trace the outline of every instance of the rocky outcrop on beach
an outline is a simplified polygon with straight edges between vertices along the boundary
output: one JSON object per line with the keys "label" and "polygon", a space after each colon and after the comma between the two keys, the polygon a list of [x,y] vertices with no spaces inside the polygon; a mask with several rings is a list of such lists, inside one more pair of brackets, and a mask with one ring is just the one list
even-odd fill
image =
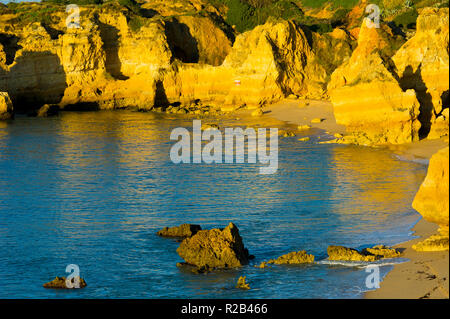
{"label": "rocky outcrop on beach", "polygon": [[449,8],[438,9],[434,8],[425,8],[421,12],[417,20],[417,30],[414,36],[405,43],[396,53],[392,59],[396,67],[402,89],[414,89],[420,102],[420,114],[419,119],[422,124],[421,135],[430,139],[437,138],[448,134],[449,80]]}
{"label": "rocky outcrop on beach", "polygon": [[391,248],[381,245],[375,246],[371,248],[366,248],[360,251],[352,248],[348,248],[343,246],[336,246],[332,245],[327,248],[328,260],[337,261],[357,261],[372,262],[384,258],[393,258],[398,257],[402,254],[395,249]]}
{"label": "rocky outcrop on beach", "polygon": [[364,254],[359,252],[355,249],[349,248],[342,246],[329,246],[327,249],[328,259],[334,261],[359,261],[372,262],[378,259],[375,255],[369,254]]}
{"label": "rocky outcrop on beach", "polygon": [[302,251],[295,252],[291,252],[287,254],[281,256],[276,259],[272,259],[266,262],[266,264],[275,264],[279,265],[286,264],[296,264],[313,263],[315,256],[311,254],[307,254],[306,251],[302,250]]}
{"label": "rocky outcrop on beach", "polygon": [[[67,286],[66,281],[66,277],[55,277],[55,279],[47,283],[43,284],[44,289],[45,288],[60,289],[72,289],[68,287]],[[84,279],[80,277],[79,279],[78,277],[79,284],[79,288],[83,288],[87,286],[87,285]],[[75,278],[72,278],[72,281],[71,281],[74,286],[75,283]]]}
{"label": "rocky outcrop on beach", "polygon": [[439,229],[437,234],[413,246],[414,249],[421,251],[427,251],[448,250],[449,244],[449,146],[433,155],[430,161],[427,174],[425,179],[416,195],[412,205],[426,220],[439,225]]}
{"label": "rocky outcrop on beach", "polygon": [[397,250],[393,248],[388,247],[384,245],[378,245],[371,248],[366,248],[362,250],[363,254],[367,255],[371,254],[372,255],[378,256],[381,258],[393,258],[400,257],[401,253]]}
{"label": "rocky outcrop on beach", "polygon": [[9,119],[13,117],[13,106],[9,96],[7,92],[0,92],[0,120],[4,120]]}
{"label": "rocky outcrop on beach", "polygon": [[177,252],[185,261],[188,264],[193,265],[199,268],[206,268],[210,269],[219,268],[233,268],[242,266],[248,264],[249,256],[248,250],[244,246],[243,242],[238,229],[232,222],[226,228],[222,229],[200,230],[194,236],[185,239],[181,242]]}
{"label": "rocky outcrop on beach", "polygon": [[172,227],[165,227],[161,230],[157,232],[157,235],[164,237],[184,238],[191,237],[196,234],[196,233],[202,229],[200,225],[190,224],[181,224],[183,225]]}
{"label": "rocky outcrop on beach", "polygon": [[33,110],[27,113],[28,116],[33,117],[48,117],[57,115],[59,112],[59,106],[56,104],[45,104],[37,110]]}

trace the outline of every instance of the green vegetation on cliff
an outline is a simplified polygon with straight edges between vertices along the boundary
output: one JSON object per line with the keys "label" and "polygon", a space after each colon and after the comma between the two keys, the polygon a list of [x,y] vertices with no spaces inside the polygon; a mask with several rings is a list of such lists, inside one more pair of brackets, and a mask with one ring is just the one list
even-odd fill
{"label": "green vegetation on cliff", "polygon": [[[42,0],[41,4],[30,6],[23,3],[9,3],[8,8],[19,15],[18,20],[26,23],[39,22],[49,23],[53,12],[68,4],[76,4],[84,6],[101,6],[113,4],[117,4],[129,11],[129,23],[133,31],[138,31],[145,23],[149,10],[144,8],[150,4],[154,6],[156,10],[150,10],[157,14],[167,9],[162,7],[173,7],[169,18],[179,15],[206,14],[211,15],[211,8],[215,8],[217,13],[213,13],[219,22],[233,27],[239,33],[245,32],[265,23],[269,20],[294,20],[298,23],[307,26],[313,31],[320,33],[331,32],[336,26],[344,26],[349,30],[359,25],[367,14],[363,11],[366,4],[359,0],[292,0],[203,0],[201,5],[194,10],[186,9],[188,2],[183,0],[173,0],[159,3],[147,2],[140,0]],[[418,10],[426,6],[441,7],[448,6],[450,0],[371,0],[369,3],[379,5],[382,20],[393,23],[404,29],[414,28],[418,15]],[[359,10],[353,10],[359,5]]]}

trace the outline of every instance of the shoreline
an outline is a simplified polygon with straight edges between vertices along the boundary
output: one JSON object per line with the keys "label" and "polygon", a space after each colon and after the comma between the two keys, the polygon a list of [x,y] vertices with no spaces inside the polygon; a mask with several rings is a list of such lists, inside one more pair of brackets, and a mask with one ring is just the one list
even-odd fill
{"label": "shoreline", "polygon": [[448,280],[449,270],[449,251],[429,252],[416,252],[411,246],[437,232],[438,225],[429,222],[421,218],[411,230],[414,231],[414,235],[419,237],[406,242],[392,246],[402,251],[402,258],[406,258],[410,261],[394,265],[393,269],[384,277],[378,289],[366,292],[363,297],[365,299],[449,299],[449,284]]}
{"label": "shoreline", "polygon": [[[438,299],[449,299],[449,251],[431,252],[417,252],[412,249],[412,245],[429,237],[437,232],[438,226],[425,220],[418,212],[420,219],[411,229],[417,238],[392,246],[402,251],[402,258],[406,258],[410,261],[394,265],[392,270],[383,278],[379,289],[366,292],[362,297],[366,299],[419,299],[423,298]],[[318,124],[310,124],[311,127],[323,129],[330,135],[345,132],[345,127],[336,124],[331,103],[327,101],[310,101],[310,105],[305,107],[297,107],[301,100],[291,100],[287,99],[266,107],[269,111],[268,115],[291,124],[301,125],[308,124],[312,118],[321,118],[325,120]],[[433,140],[423,140],[401,145],[390,145],[386,148],[399,157],[399,160],[419,161],[426,165],[433,154],[442,148],[448,146],[449,137]]]}

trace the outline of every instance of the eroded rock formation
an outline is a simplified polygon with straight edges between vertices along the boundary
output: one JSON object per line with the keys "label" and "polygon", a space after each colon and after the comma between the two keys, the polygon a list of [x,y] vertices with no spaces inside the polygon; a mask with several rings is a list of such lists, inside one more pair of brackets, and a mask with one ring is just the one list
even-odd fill
{"label": "eroded rock formation", "polygon": [[181,224],[183,225],[172,227],[165,227],[161,230],[157,232],[157,235],[164,237],[169,237],[182,238],[191,237],[196,234],[196,233],[202,229],[200,225],[188,224]]}
{"label": "eroded rock formation", "polygon": [[414,248],[421,251],[448,250],[449,234],[449,146],[432,155],[429,165],[427,175],[418,192],[413,202],[412,206],[427,220],[440,225],[439,234],[435,235],[424,241],[415,245]]}
{"label": "eroded rock formation", "polygon": [[328,88],[330,97],[332,102],[337,123],[345,125],[349,134],[345,138],[347,142],[366,145],[391,143],[396,144],[411,142],[417,140],[420,127],[419,117],[419,105],[414,90],[403,91],[399,84],[391,62],[389,56],[392,52],[392,45],[389,39],[392,35],[387,27],[379,28],[371,28],[365,21],[360,30],[357,47],[349,60],[338,68],[332,75]]}
{"label": "eroded rock formation", "polygon": [[221,63],[231,48],[231,41],[209,16],[188,16],[170,20],[160,16],[153,18],[131,17],[142,24],[137,31],[131,27],[129,13],[122,7],[113,4],[95,8],[80,7],[80,27],[66,27],[66,14],[63,7],[51,14],[55,22],[50,26],[40,22],[30,23],[17,23],[13,14],[10,20],[0,21],[0,87],[9,93],[14,104],[27,111],[47,103],[58,103],[62,108],[71,107],[95,109],[119,108],[132,106],[144,109],[150,109],[156,104],[165,104],[167,100],[162,83],[165,73],[172,70],[174,61],[217,64]]}
{"label": "eroded rock formation", "polygon": [[236,286],[236,288],[240,289],[247,290],[251,289],[249,284],[246,281],[246,276],[241,276],[240,278],[239,276]]}
{"label": "eroded rock formation", "polygon": [[341,246],[330,246],[327,248],[328,258],[329,260],[338,261],[361,261],[370,262],[375,261],[378,259],[375,255],[369,254],[364,254],[359,252],[355,249],[345,247]]}
{"label": "eroded rock formation", "polygon": [[422,10],[417,20],[417,30],[414,36],[403,45],[393,57],[392,59],[396,66],[399,77],[399,81],[403,89],[414,89],[420,102],[420,114],[419,119],[422,124],[421,133],[422,137],[437,138],[448,134],[449,80],[449,8],[438,9],[434,8],[427,8]]}
{"label": "eroded rock formation", "polygon": [[410,142],[426,137],[437,138],[448,135],[449,73],[449,37],[448,8],[425,8],[421,12],[417,21],[417,33],[396,51],[396,47],[400,42],[385,24],[378,28],[369,28],[364,21],[358,37],[358,45],[349,61],[340,66],[332,75],[328,88],[333,105],[337,122],[346,126],[349,135],[344,137],[343,142],[368,145],[379,144],[398,144]]}
{"label": "eroded rock formation", "polygon": [[232,222],[224,230],[219,229],[203,230],[199,231],[192,237],[184,239],[177,250],[177,252],[188,264],[193,265],[199,268],[205,267],[209,269],[218,268],[233,268],[242,266],[248,263],[249,256],[248,251],[244,246],[243,242],[238,229]]}

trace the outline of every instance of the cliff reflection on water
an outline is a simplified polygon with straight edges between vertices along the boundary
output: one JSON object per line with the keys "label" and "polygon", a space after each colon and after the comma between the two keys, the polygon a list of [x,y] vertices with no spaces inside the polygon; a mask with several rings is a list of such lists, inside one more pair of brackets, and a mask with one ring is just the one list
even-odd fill
{"label": "cliff reflection on water", "polygon": [[[0,297],[63,298],[178,298],[182,297],[213,298],[354,298],[359,296],[351,287],[364,285],[366,272],[357,268],[316,264],[298,267],[276,267],[266,270],[256,269],[253,265],[291,251],[305,249],[319,260],[325,258],[327,245],[336,244],[358,247],[383,243],[388,245],[409,239],[409,228],[420,217],[411,207],[412,200],[426,172],[426,166],[397,160],[387,151],[361,147],[298,142],[295,137],[279,140],[279,171],[273,175],[259,175],[259,164],[225,164],[221,165],[191,164],[175,165],[169,159],[169,149],[174,142],[168,139],[173,127],[192,127],[192,120],[154,114],[123,111],[92,113],[64,112],[56,118],[37,118],[17,117],[14,121],[0,123],[0,243],[4,249],[0,250]],[[238,225],[245,244],[256,258],[251,265],[235,271],[214,273],[202,276],[182,272],[175,266],[180,259],[176,252],[179,243],[155,236],[155,232],[161,228],[187,222],[200,224],[205,228],[226,226],[230,221]],[[66,292],[42,289],[42,284],[59,275],[64,275],[65,266],[71,263],[78,264],[89,286],[81,290]],[[241,291],[233,288],[239,275],[246,275],[253,290]]]}

